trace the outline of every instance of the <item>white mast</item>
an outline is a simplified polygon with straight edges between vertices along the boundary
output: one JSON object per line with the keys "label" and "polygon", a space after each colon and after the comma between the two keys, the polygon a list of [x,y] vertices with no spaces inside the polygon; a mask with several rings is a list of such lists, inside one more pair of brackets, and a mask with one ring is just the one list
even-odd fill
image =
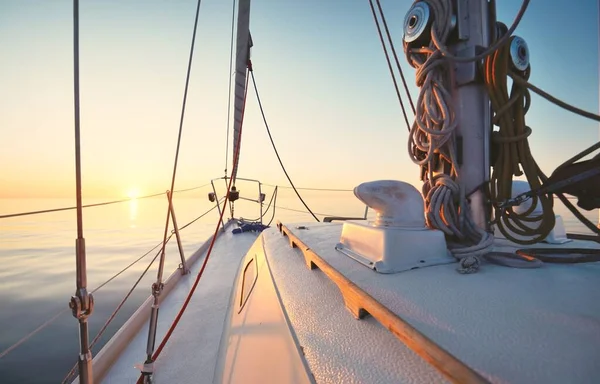
{"label": "white mast", "polygon": [[[484,85],[476,81],[477,62],[473,61],[466,63],[456,63],[456,74],[455,105],[458,124],[456,133],[459,156],[461,161],[460,168],[461,176],[459,183],[467,195],[473,221],[482,229],[488,230],[491,210],[483,187],[490,181],[490,160],[491,110],[489,102],[489,97]],[[456,56],[477,56],[477,47],[487,47],[491,44],[490,25],[494,21],[490,20],[490,3],[486,0],[468,1],[466,6],[457,6],[457,29],[459,42],[455,45],[449,47]]]}
{"label": "white mast", "polygon": [[246,87],[246,69],[247,71],[250,55],[250,48],[252,45],[249,29],[250,7],[250,0],[240,0],[238,10],[237,29],[236,52],[234,104],[233,155],[233,162],[232,177],[235,185],[235,179],[237,175],[237,161],[236,157],[239,157],[240,133],[243,118]]}

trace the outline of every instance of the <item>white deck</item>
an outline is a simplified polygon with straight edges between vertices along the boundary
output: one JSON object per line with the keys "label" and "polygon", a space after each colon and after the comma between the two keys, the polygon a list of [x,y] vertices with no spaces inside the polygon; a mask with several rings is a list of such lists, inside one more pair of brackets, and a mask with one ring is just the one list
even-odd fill
{"label": "white deck", "polygon": [[[306,230],[296,229],[298,224],[288,226],[304,243],[344,275],[398,315],[489,380],[496,383],[595,383],[600,373],[600,263],[570,264],[546,264],[540,269],[518,269],[486,264],[474,275],[462,275],[455,272],[456,264],[435,266],[389,275],[378,274],[334,249],[341,232],[342,224],[319,224],[309,223]],[[264,232],[267,257],[287,312],[317,382],[430,383],[444,381],[438,373],[406,348],[389,332],[372,319],[355,320],[345,308],[337,287],[320,271],[307,269],[299,251],[291,249],[287,240],[274,230]],[[570,247],[599,247],[594,243],[575,241],[566,245]],[[505,241],[497,250],[507,250]]]}
{"label": "white deck", "polygon": [[[494,383],[592,383],[600,374],[600,262],[567,265],[545,264],[541,269],[516,269],[485,263],[477,274],[462,275],[455,272],[456,264],[434,266],[393,274],[379,274],[334,249],[341,232],[342,224],[303,224],[307,229],[296,229],[301,224],[287,225],[289,229],[322,258],[370,295],[456,357]],[[260,254],[262,245],[268,267],[262,273],[270,271],[285,319],[281,326],[285,331],[287,322],[313,376],[317,383],[430,383],[447,382],[441,374],[414,353],[374,319],[356,320],[346,308],[337,286],[321,271],[308,269],[299,250],[290,248],[288,239],[274,228],[263,231],[262,240],[255,244],[250,256]],[[229,323],[228,316],[241,261],[256,238],[256,234],[232,235],[230,227],[218,240],[204,275],[181,321],[155,365],[155,383],[204,383],[228,381],[216,371],[223,367],[227,334],[247,334]],[[132,366],[144,361],[148,327],[147,321],[104,378],[105,383],[134,383],[140,372]],[[192,266],[192,273],[182,278],[161,305],[157,338],[159,343],[183,302],[200,267],[203,257]],[[266,310],[267,296],[259,283],[251,298],[256,312],[243,318],[257,317],[246,326],[256,327]],[[271,345],[260,344],[257,333],[250,332],[247,339],[254,343],[252,355],[234,354],[243,360],[235,364],[247,364],[261,357]],[[574,241],[569,246],[578,247],[599,245]],[[260,369],[261,383],[267,383],[265,371]],[[258,382],[246,376],[241,382]]]}
{"label": "white deck", "polygon": [[[205,383],[212,382],[223,329],[237,272],[241,261],[249,248],[258,236],[253,233],[231,234],[232,227],[228,227],[226,232],[218,238],[197,289],[179,323],[155,364],[155,383]],[[148,331],[148,320],[103,379],[103,383],[134,383],[141,372],[133,366],[144,362]],[[183,277],[163,301],[160,308],[156,344],[158,346],[183,303],[197,275],[205,256],[204,254],[191,268],[191,273]]]}

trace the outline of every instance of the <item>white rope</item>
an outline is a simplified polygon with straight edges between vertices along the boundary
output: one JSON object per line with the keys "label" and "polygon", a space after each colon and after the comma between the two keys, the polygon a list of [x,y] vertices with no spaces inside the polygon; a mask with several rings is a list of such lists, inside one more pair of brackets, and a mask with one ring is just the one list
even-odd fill
{"label": "white rope", "polygon": [[[426,208],[426,223],[429,228],[442,230],[448,237],[458,240],[456,242],[448,241],[448,247],[454,257],[460,261],[459,273],[471,273],[476,272],[480,264],[479,257],[489,252],[493,242],[493,235],[484,231],[476,225],[471,217],[464,190],[460,186],[459,168],[456,161],[455,133],[457,125],[450,89],[452,70],[451,64],[433,42],[438,41],[445,42],[450,34],[452,12],[451,3],[440,0],[427,0],[433,14],[432,41],[428,48],[409,49],[405,43],[406,54],[409,62],[416,70],[416,82],[420,89],[416,110],[415,121],[410,132],[408,144],[409,155],[414,163],[427,168],[428,172],[424,176],[423,194]],[[439,154],[440,158],[452,166],[449,174],[433,174],[434,154]]]}

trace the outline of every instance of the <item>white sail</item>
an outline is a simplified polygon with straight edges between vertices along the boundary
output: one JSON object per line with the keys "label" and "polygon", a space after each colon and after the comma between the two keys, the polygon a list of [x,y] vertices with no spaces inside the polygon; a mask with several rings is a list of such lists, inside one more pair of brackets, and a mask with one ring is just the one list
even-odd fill
{"label": "white sail", "polygon": [[232,176],[234,183],[237,173],[237,158],[241,150],[240,145],[240,134],[244,110],[244,101],[246,89],[246,73],[250,56],[250,48],[252,45],[249,29],[250,7],[250,0],[240,0],[238,9],[237,28],[236,53],[234,96],[234,126],[233,133],[234,137],[233,144],[233,163]]}

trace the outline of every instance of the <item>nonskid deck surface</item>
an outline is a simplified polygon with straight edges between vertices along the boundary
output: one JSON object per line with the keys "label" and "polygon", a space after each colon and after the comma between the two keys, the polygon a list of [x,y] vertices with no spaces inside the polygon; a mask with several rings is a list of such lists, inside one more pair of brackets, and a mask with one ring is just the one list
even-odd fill
{"label": "nonskid deck surface", "polygon": [[[536,383],[588,383],[600,376],[600,273],[600,263],[566,264],[546,264],[540,269],[516,269],[485,263],[477,274],[463,275],[456,272],[456,264],[435,266],[389,275],[379,274],[333,249],[341,234],[342,224],[309,224],[287,225],[290,231],[328,263],[382,304],[491,382]],[[371,318],[357,322],[346,309],[338,288],[321,271],[308,269],[299,250],[291,248],[287,239],[273,229],[264,233],[266,253],[285,307],[317,382],[439,382],[444,380],[437,372],[404,346],[389,332]],[[575,248],[600,248],[597,243],[574,241],[563,246]],[[506,241],[498,241],[496,250],[507,251],[511,248]]]}
{"label": "nonskid deck surface", "polygon": [[[212,382],[222,332],[236,275],[243,257],[258,235],[254,233],[231,234],[233,226],[228,226],[226,231],[217,240],[200,282],[186,310],[179,323],[155,364],[155,383],[189,383]],[[148,320],[101,381],[105,383],[135,383],[141,372],[133,366],[144,362],[148,332]],[[191,273],[183,277],[163,301],[160,308],[156,344],[158,346],[183,303],[198,273],[205,256],[204,254],[191,268]]]}

